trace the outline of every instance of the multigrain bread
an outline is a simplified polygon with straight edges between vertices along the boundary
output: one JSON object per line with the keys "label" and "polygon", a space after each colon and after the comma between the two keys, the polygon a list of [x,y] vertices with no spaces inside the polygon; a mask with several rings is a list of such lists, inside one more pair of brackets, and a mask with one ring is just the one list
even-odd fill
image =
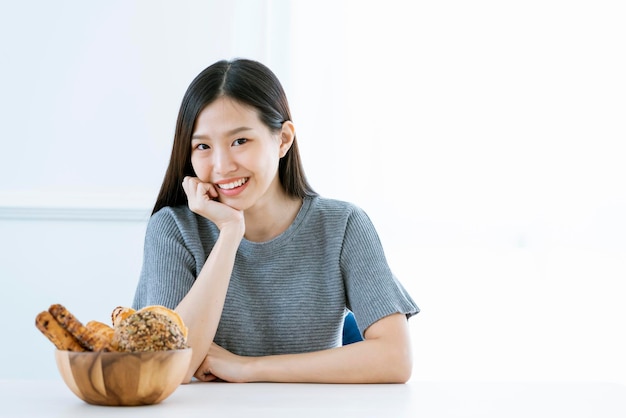
{"label": "multigrain bread", "polygon": [[180,328],[184,337],[187,338],[188,334],[188,330],[179,314],[175,311],[164,306],[158,305],[149,305],[139,310],[142,311],[149,311],[167,316]]}
{"label": "multigrain bread", "polygon": [[155,310],[143,309],[134,313],[123,320],[115,327],[115,331],[113,339],[113,345],[120,351],[128,351],[132,352],[143,351],[155,351],[172,350],[188,348],[186,341],[186,337],[177,322],[172,319],[171,315],[164,314]]}

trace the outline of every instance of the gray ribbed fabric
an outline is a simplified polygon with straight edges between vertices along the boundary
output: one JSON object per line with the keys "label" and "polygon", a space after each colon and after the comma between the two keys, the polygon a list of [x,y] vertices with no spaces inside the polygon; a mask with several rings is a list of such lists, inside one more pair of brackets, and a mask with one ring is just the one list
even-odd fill
{"label": "gray ribbed fabric", "polygon": [[[403,313],[410,317],[420,310],[389,269],[376,231],[364,211],[349,203],[318,197],[306,198],[293,224],[283,233],[271,241],[258,243],[243,239],[239,247],[215,342],[233,353],[249,356],[316,351],[340,345],[343,320],[346,309],[353,310],[361,333],[374,322],[392,313]],[[174,308],[191,288],[220,232],[211,221],[193,213],[185,206],[164,208],[150,218],[146,233],[143,265],[133,304],[135,309],[148,305],[158,304]]]}

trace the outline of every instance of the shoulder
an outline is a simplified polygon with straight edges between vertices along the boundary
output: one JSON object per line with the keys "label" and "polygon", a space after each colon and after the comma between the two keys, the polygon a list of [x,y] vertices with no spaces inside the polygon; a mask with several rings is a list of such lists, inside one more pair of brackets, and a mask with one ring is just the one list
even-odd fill
{"label": "shoulder", "polygon": [[195,222],[195,216],[187,206],[165,206],[150,217],[148,224],[153,227],[161,227],[174,226],[178,224],[189,224]]}
{"label": "shoulder", "polygon": [[345,217],[365,215],[365,211],[353,203],[341,200],[317,196],[312,198],[311,199],[311,206],[313,213],[320,215],[339,216]]}
{"label": "shoulder", "polygon": [[317,197],[313,199],[311,206],[319,221],[332,221],[341,223],[347,226],[353,224],[370,225],[371,221],[365,210],[359,206],[353,203],[341,200],[321,197]]}
{"label": "shoulder", "polygon": [[322,230],[331,235],[340,235],[353,234],[358,231],[363,230],[369,231],[373,229],[372,222],[364,210],[360,207],[353,203],[341,200],[320,197],[317,196],[311,199],[308,211],[306,224],[311,228],[317,231]]}
{"label": "shoulder", "polygon": [[185,205],[179,206],[166,206],[155,213],[149,218],[147,229],[148,233],[164,234],[171,235],[171,234],[184,236],[197,235],[200,229],[205,229],[210,221],[195,214]]}

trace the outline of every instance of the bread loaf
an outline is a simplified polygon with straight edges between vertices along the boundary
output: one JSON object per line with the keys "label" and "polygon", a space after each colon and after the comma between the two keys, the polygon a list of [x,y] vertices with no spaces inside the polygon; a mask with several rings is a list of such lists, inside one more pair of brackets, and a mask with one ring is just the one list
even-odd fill
{"label": "bread loaf", "polygon": [[67,351],[86,351],[86,349],[76,340],[72,334],[71,334],[59,324],[49,311],[41,311],[36,317],[35,325],[42,333],[45,336],[54,344],[57,349]]}

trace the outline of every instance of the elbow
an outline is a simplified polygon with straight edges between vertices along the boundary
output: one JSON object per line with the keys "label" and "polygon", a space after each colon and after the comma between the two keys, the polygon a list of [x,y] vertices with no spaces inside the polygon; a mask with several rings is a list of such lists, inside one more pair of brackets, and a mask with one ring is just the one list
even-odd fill
{"label": "elbow", "polygon": [[395,383],[402,384],[407,383],[410,379],[412,375],[413,367],[413,363],[411,355],[406,355],[402,357],[404,358],[397,359],[396,363],[394,367],[390,368],[390,372],[388,378],[388,383]]}
{"label": "elbow", "polygon": [[378,322],[373,324],[367,331],[366,340],[370,340],[376,347],[375,351],[377,354],[377,365],[379,372],[380,383],[406,383],[410,380],[413,370],[413,353],[411,341],[404,315],[398,314],[383,319]]}
{"label": "elbow", "polygon": [[410,379],[412,375],[412,367],[408,367],[398,372],[395,382],[396,383],[403,384],[407,383]]}
{"label": "elbow", "polygon": [[193,370],[189,369],[183,379],[181,383],[182,384],[190,384],[194,376],[194,374]]}
{"label": "elbow", "polygon": [[408,382],[412,376],[413,368],[413,354],[412,345],[409,336],[405,334],[405,338],[400,341],[396,340],[387,345],[387,352],[389,357],[387,358],[388,364],[393,365],[392,367],[389,367],[389,383],[398,383],[403,384]]}
{"label": "elbow", "polygon": [[383,366],[385,369],[383,380],[384,383],[392,383],[403,384],[408,382],[412,376],[413,368],[413,359],[411,351],[408,347],[398,347],[392,350],[389,350],[389,355],[385,360]]}

